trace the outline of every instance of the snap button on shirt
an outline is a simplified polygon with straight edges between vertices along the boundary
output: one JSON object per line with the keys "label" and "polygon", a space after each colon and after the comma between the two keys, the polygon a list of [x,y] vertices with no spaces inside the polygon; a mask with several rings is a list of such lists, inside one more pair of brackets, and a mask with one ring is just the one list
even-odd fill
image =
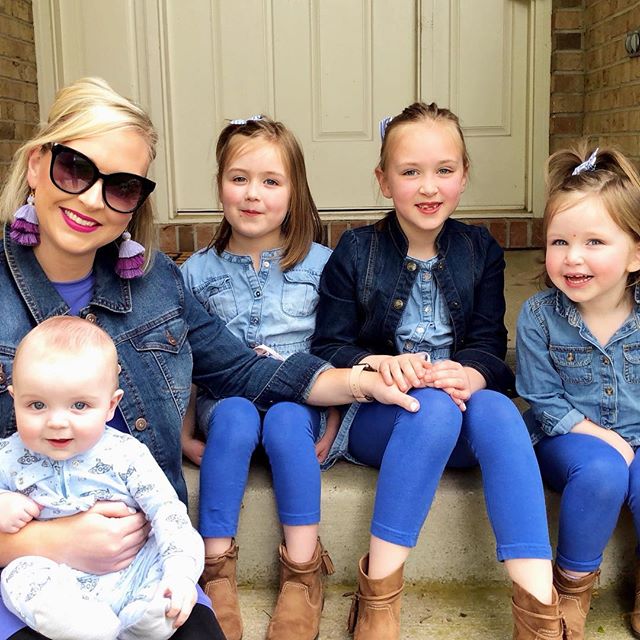
{"label": "snap button on shirt", "polygon": [[139,431],[143,431],[147,428],[148,424],[145,418],[139,417],[141,418],[136,419],[135,423],[134,424],[135,429]]}

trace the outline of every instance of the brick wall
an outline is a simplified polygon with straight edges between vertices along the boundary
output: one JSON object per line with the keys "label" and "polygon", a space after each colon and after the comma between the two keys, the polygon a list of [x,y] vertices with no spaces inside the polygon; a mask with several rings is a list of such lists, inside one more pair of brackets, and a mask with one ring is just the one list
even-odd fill
{"label": "brick wall", "polygon": [[31,0],[0,0],[0,182],[4,177],[14,152],[22,142],[30,137],[39,120],[34,35]]}
{"label": "brick wall", "polygon": [[640,166],[640,57],[628,58],[624,46],[625,35],[630,31],[640,28],[640,0],[553,0],[553,36],[551,102],[550,147],[553,151],[587,137],[593,144],[618,146]]}

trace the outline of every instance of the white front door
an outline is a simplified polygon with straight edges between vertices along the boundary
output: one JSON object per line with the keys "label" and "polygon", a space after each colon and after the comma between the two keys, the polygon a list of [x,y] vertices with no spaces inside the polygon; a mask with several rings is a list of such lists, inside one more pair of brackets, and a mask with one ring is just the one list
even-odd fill
{"label": "white front door", "polygon": [[47,111],[54,89],[83,75],[103,75],[118,89],[147,105],[162,136],[161,153],[155,167],[161,220],[206,220],[218,207],[214,190],[214,141],[227,120],[264,112],[285,122],[302,141],[312,191],[319,208],[329,216],[377,215],[389,205],[379,196],[373,173],[379,150],[378,121],[418,99],[449,107],[461,117],[472,161],[471,181],[462,201],[464,215],[539,214],[541,166],[547,152],[548,127],[550,0],[185,0],[111,0],[53,0],[49,3],[34,3],[42,110]]}

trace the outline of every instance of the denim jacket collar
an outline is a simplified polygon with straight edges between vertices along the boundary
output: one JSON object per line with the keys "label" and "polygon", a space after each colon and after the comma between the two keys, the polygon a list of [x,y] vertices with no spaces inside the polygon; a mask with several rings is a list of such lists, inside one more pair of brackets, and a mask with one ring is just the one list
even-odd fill
{"label": "denim jacket collar", "polygon": [[[409,244],[406,236],[399,223],[397,214],[395,210],[392,210],[387,213],[386,217],[381,220],[375,225],[378,229],[382,229],[381,225],[386,225],[394,245],[398,252],[403,258],[407,258]],[[435,243],[438,259],[445,257],[448,243],[447,240],[447,235],[449,227],[445,223],[436,238]]]}
{"label": "denim jacket collar", "polygon": [[[32,248],[23,246],[10,240],[8,229],[5,228],[4,239],[4,248],[8,264],[20,294],[27,304],[37,323],[53,316],[68,314],[69,308],[59,295],[38,262]],[[92,300],[92,304],[106,308],[117,313],[126,313],[132,309],[130,282],[119,277],[114,270],[115,250],[114,246],[108,246],[99,251],[94,262],[95,288]]]}
{"label": "denim jacket collar", "polygon": [[[558,289],[555,289],[555,310],[558,315],[565,318],[570,325],[580,329],[584,324],[582,317],[576,305],[562,292]],[[634,297],[633,320],[636,327],[640,327],[640,284],[634,285]]]}

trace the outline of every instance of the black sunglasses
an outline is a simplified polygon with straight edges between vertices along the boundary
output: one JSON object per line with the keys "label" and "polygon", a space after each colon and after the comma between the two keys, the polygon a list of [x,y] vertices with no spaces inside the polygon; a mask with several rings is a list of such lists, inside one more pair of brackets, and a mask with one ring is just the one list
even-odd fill
{"label": "black sunglasses", "polygon": [[92,160],[80,152],[59,143],[53,143],[51,150],[50,178],[55,186],[66,193],[77,195],[86,192],[100,179],[102,179],[102,198],[109,208],[120,213],[127,214],[136,211],[153,191],[156,184],[148,178],[134,174],[121,172],[108,174],[101,173]]}

